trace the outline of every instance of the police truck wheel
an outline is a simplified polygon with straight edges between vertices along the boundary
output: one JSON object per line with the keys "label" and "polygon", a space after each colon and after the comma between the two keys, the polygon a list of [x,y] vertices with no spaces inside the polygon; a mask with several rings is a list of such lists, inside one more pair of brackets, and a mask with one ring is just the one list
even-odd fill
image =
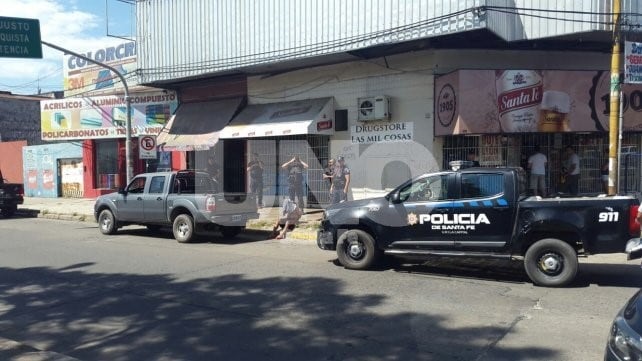
{"label": "police truck wheel", "polygon": [[116,219],[113,214],[109,209],[106,209],[101,211],[98,218],[98,222],[101,233],[107,235],[111,235],[116,233],[117,229]]}
{"label": "police truck wheel", "polygon": [[546,238],[538,241],[529,247],[525,255],[524,264],[525,270],[530,279],[537,285],[548,287],[558,287],[568,285],[575,277],[578,270],[578,261],[576,252],[569,244],[558,239],[550,238]]}
{"label": "police truck wheel", "polygon": [[173,226],[173,234],[175,239],[180,243],[187,243],[191,242],[194,236],[194,231],[195,231],[193,218],[187,214],[180,214],[174,219]]}
{"label": "police truck wheel", "polygon": [[374,266],[381,256],[381,252],[376,247],[375,242],[371,235],[361,230],[350,230],[343,233],[339,238],[337,242],[337,252],[339,261],[345,268],[359,270],[363,270],[368,269]]}

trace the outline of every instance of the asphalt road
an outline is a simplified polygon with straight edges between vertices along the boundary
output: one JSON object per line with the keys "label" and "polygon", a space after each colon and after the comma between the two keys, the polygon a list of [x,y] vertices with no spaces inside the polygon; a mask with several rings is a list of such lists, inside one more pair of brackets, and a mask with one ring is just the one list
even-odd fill
{"label": "asphalt road", "polygon": [[348,271],[335,264],[335,253],[320,250],[310,241],[264,241],[262,235],[254,233],[233,241],[214,236],[204,237],[196,244],[177,244],[169,232],[153,236],[143,228],[130,227],[113,236],[102,236],[94,224],[30,218],[0,219],[0,342],[0,360],[35,360],[46,351],[83,360],[547,360],[601,360],[612,317],[642,283],[642,271],[637,262],[624,262],[624,255],[599,256],[582,261],[579,277],[571,287],[560,289],[533,287],[518,264],[499,264],[434,261],[430,266],[388,266],[375,271]]}

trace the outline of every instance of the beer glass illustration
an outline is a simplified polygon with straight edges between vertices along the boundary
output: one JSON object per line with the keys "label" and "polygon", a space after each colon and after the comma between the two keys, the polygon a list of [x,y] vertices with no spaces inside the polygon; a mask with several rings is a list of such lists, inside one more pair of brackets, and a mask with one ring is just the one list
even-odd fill
{"label": "beer glass illustration", "polygon": [[532,132],[536,131],[537,125],[538,111],[542,96],[543,86],[542,75],[540,71],[534,70],[498,70],[496,73],[496,88],[498,112],[500,125],[503,132]]}
{"label": "beer glass illustration", "polygon": [[559,91],[545,91],[543,94],[542,101],[540,108],[538,127],[538,132],[566,132],[570,131],[569,116],[571,105],[570,97],[567,93]]}

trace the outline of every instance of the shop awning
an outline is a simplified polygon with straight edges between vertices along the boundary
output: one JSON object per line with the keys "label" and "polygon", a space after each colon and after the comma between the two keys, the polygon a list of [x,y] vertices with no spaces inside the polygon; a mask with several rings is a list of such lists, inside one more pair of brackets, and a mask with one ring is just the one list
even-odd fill
{"label": "shop awning", "polygon": [[220,138],[225,139],[282,136],[310,134],[324,134],[329,135],[334,133],[334,101],[332,97],[275,103],[249,105],[220,132]]}
{"label": "shop awning", "polygon": [[157,143],[160,151],[181,151],[206,150],[214,146],[218,142],[219,136],[219,132],[228,124],[230,120],[238,111],[244,99],[240,97],[213,101],[181,104],[174,115],[170,119],[157,138]]}

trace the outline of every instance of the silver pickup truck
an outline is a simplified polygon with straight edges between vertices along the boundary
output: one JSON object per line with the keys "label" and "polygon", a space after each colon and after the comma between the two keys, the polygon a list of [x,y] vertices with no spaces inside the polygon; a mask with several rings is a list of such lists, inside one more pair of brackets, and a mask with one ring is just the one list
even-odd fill
{"label": "silver pickup truck", "polygon": [[244,193],[224,193],[219,191],[218,184],[210,178],[206,172],[184,171],[146,173],[137,175],[126,188],[97,198],[94,207],[94,213],[102,234],[114,234],[120,227],[131,224],[145,225],[151,231],[156,231],[163,226],[172,226],[174,236],[177,241],[183,243],[190,242],[199,230],[218,230],[226,237],[234,237],[245,228],[247,220],[259,217],[254,196]]}

